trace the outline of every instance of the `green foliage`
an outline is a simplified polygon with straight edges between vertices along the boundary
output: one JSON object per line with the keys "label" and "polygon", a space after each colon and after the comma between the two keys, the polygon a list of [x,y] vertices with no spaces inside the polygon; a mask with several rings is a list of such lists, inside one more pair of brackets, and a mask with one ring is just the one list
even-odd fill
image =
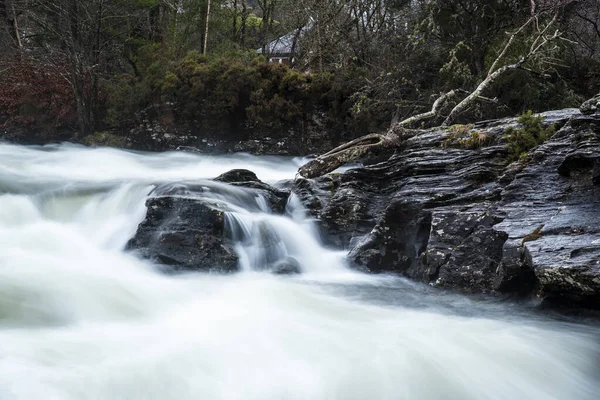
{"label": "green foliage", "polygon": [[324,123],[332,128],[352,117],[341,104],[349,98],[351,94],[342,82],[337,82],[334,75],[329,73],[307,73],[292,69],[285,65],[269,63],[251,53],[231,52],[222,56],[204,55],[192,50],[179,60],[168,61],[157,51],[151,51],[140,60],[141,77],[124,74],[114,79],[109,91],[109,107],[106,122],[113,127],[132,122],[131,117],[139,114],[139,110],[147,110],[151,117],[161,118],[168,114],[178,121],[192,121],[203,133],[210,134],[211,130],[228,133],[233,137],[244,136],[244,132],[280,131],[288,126],[301,126],[313,113],[322,113],[325,118]]}
{"label": "green foliage", "polygon": [[543,127],[543,117],[534,115],[530,110],[521,115],[518,121],[521,126],[520,128],[508,127],[505,132],[505,137],[509,153],[508,159],[512,162],[527,154],[529,150],[540,145],[550,138],[555,132],[555,126],[551,125],[547,127]]}
{"label": "green foliage", "polygon": [[450,87],[468,87],[473,84],[475,78],[471,72],[468,64],[464,61],[460,61],[466,59],[471,50],[468,45],[461,41],[455,47],[450,50],[448,62],[443,65],[440,70],[440,75]]}

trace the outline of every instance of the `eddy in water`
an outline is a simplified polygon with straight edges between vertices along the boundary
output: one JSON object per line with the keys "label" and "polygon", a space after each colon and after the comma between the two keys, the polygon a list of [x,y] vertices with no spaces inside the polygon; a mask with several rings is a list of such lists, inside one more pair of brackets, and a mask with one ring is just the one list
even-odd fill
{"label": "eddy in water", "polygon": [[[158,266],[123,250],[146,214],[145,201],[157,184],[213,178],[233,168],[248,168],[269,183],[292,177],[298,166],[295,160],[244,156],[212,157],[179,153],[147,154],[64,146],[42,148],[0,145],[0,400],[93,400],[279,399],[294,400],[435,399],[478,400],[485,399],[594,400],[600,397],[600,330],[598,325],[557,320],[531,313],[515,305],[476,301],[438,291],[394,277],[374,277],[347,270],[341,253],[324,249],[299,204],[289,204],[288,214],[277,216],[231,191],[221,191],[219,201],[227,203],[242,272],[223,276],[198,273],[164,275]],[[293,277],[276,277],[263,267],[289,257],[296,260],[302,273]],[[266,226],[278,240],[267,255],[255,232],[261,226]]]}

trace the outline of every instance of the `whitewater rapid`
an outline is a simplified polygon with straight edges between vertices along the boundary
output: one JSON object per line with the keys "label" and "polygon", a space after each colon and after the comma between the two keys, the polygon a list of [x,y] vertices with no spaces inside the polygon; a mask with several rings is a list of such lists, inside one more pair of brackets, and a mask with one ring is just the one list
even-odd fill
{"label": "whitewater rapid", "polygon": [[186,180],[210,179],[235,167],[253,170],[261,180],[271,183],[293,178],[302,160],[238,155],[212,157],[186,153],[138,153],[109,149],[89,149],[72,145],[29,147],[0,144],[0,400],[218,400],[321,400],[409,399],[414,400],[478,400],[485,399],[594,400],[600,398],[600,328],[595,322],[550,318],[518,305],[452,295],[394,277],[370,276],[348,271],[340,253],[324,249],[298,204],[291,204],[286,218],[255,211],[242,213],[242,220],[267,222],[282,238],[282,251],[301,259],[304,273],[296,277],[279,277],[257,270],[263,256],[248,243],[237,246],[244,265],[240,274],[224,276],[203,274],[163,275],[156,266],[123,250],[145,215],[146,197],[157,184]]}

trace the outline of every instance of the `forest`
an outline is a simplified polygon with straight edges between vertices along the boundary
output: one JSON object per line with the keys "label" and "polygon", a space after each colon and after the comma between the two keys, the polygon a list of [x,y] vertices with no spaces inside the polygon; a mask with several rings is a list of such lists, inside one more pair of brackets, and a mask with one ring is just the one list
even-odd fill
{"label": "forest", "polygon": [[[415,121],[414,127],[440,124],[449,110],[478,86],[499,63],[518,63],[530,48],[536,48],[535,58],[490,82],[478,100],[461,109],[455,123],[516,115],[525,112],[574,107],[597,92],[600,85],[600,2],[593,0],[145,0],[0,0],[0,128],[39,143],[65,138],[76,141],[101,132],[123,137],[143,123],[159,124],[166,132],[190,132],[198,137],[232,140],[259,139],[266,136],[307,135],[316,129],[336,143],[389,128],[390,124],[430,110],[435,100],[451,90],[456,96],[437,117],[427,121]],[[545,46],[534,47],[542,37]]]}

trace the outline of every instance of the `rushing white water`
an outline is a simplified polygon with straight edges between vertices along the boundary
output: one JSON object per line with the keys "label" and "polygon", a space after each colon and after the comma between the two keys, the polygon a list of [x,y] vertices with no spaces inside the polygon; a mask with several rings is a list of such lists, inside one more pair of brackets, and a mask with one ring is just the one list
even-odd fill
{"label": "rushing white water", "polygon": [[145,214],[144,201],[155,183],[214,177],[232,168],[248,168],[268,183],[295,176],[297,161],[246,156],[211,157],[180,153],[138,154],[108,149],[91,150],[73,146],[37,148],[0,145],[0,399],[68,400],[307,399],[415,399],[591,400],[600,398],[600,330],[596,324],[552,319],[531,313],[516,305],[485,302],[447,294],[397,278],[367,276],[345,270],[340,254],[323,249],[298,205],[291,204],[288,217],[268,215],[255,207],[239,207],[233,215],[241,234],[256,238],[252,231],[264,223],[277,234],[276,256],[296,258],[305,273],[295,277],[279,277],[256,271],[267,260],[255,241],[241,240],[238,246],[245,271],[231,277],[200,274],[164,276],[154,266],[122,250]]}

